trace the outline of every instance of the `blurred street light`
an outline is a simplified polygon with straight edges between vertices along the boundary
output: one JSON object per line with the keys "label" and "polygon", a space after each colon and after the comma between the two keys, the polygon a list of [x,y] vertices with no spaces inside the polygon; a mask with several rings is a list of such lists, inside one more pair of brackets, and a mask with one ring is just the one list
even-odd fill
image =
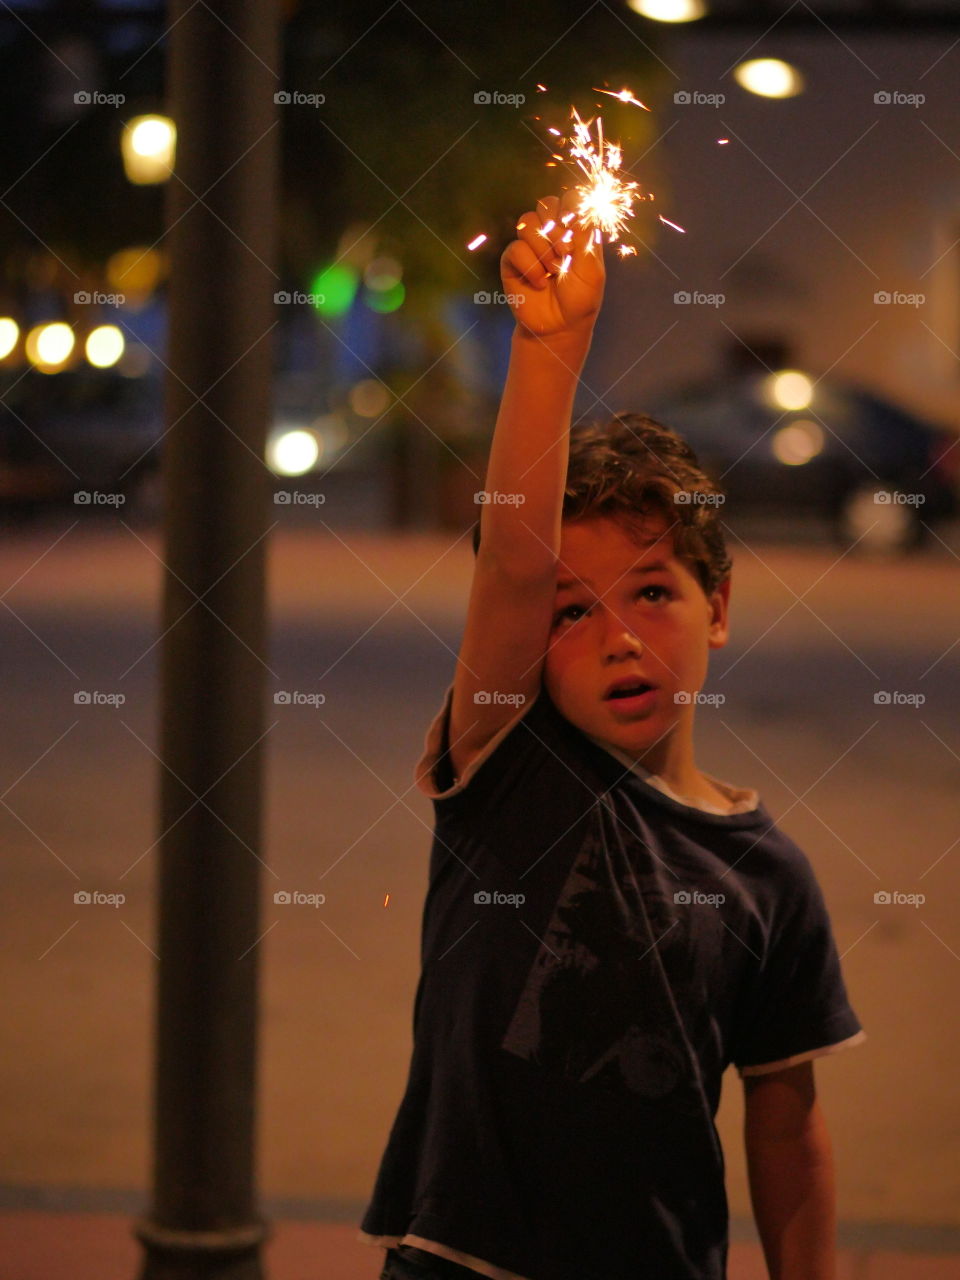
{"label": "blurred street light", "polygon": [[25,345],[27,357],[41,372],[50,373],[59,371],[72,353],[75,343],[73,330],[64,321],[35,326],[27,335]]}
{"label": "blurred street light", "polygon": [[144,115],[135,117],[125,124],[121,140],[121,149],[126,176],[132,184],[143,185],[165,182],[170,176],[174,165],[176,139],[176,126],[170,118],[159,115]]}
{"label": "blurred street light", "polygon": [[782,60],[773,58],[761,58],[744,62],[735,67],[733,74],[740,85],[750,92],[762,96],[774,98],[785,98],[797,95],[804,90],[803,78],[798,70]]}
{"label": "blurred street light", "polygon": [[825,441],[825,435],[818,423],[803,419],[780,428],[775,434],[771,442],[771,447],[774,455],[781,463],[791,466],[803,465],[822,452]]}
{"label": "blurred street light", "polygon": [[145,246],[127,248],[114,252],[107,261],[106,268],[107,281],[111,288],[124,293],[129,299],[146,298],[154,291],[160,281],[164,268],[163,254],[157,249]]}
{"label": "blurred street light", "polygon": [[116,364],[123,354],[125,345],[124,335],[116,325],[101,325],[91,331],[86,340],[85,353],[90,364],[98,368],[109,368]]}
{"label": "blurred street light", "polygon": [[12,352],[19,338],[20,330],[16,321],[9,317],[1,317],[0,322],[0,359],[4,358]]}
{"label": "blurred street light", "polygon": [[707,6],[700,0],[628,0],[628,6],[640,15],[657,21],[679,23],[697,20],[707,14]]}
{"label": "blurred street light", "polygon": [[316,463],[320,456],[320,444],[314,433],[301,429],[287,431],[270,441],[267,448],[267,460],[272,470],[277,474],[283,476],[295,476],[307,473]]}
{"label": "blurred street light", "polygon": [[770,399],[775,407],[790,411],[803,410],[810,406],[813,396],[813,384],[810,378],[803,373],[795,370],[784,370],[770,375],[766,380],[766,386]]}

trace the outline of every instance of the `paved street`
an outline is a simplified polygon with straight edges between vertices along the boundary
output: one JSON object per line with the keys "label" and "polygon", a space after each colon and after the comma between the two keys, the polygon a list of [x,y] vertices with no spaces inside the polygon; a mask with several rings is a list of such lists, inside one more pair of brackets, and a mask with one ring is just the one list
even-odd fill
{"label": "paved street", "polygon": [[[825,890],[853,1002],[869,1035],[868,1044],[820,1064],[818,1076],[838,1155],[840,1218],[922,1231],[960,1226],[960,1190],[955,1153],[960,1104],[946,1067],[957,1055],[960,738],[958,734],[958,559],[945,546],[900,562],[866,564],[814,543],[801,549],[733,545],[732,643],[716,655],[708,689],[727,701],[698,711],[699,765],[723,778],[757,787],[774,815],[810,855]],[[367,1194],[406,1074],[431,808],[412,788],[412,768],[453,666],[472,560],[467,540],[423,535],[392,541],[371,533],[319,531],[300,521],[274,533],[270,556],[274,629],[268,688],[326,694],[323,706],[268,704],[268,760],[262,955],[261,1183],[267,1196],[319,1203],[346,1222]],[[0,1184],[134,1192],[147,1184],[156,825],[156,627],[160,582],[159,544],[151,531],[89,520],[70,530],[68,521],[5,534],[0,552],[5,698],[0,758],[0,827],[7,881],[0,949],[7,999],[8,1048],[0,1066],[3,1097]],[[740,1138],[740,1085],[731,1071],[720,1112],[733,1214],[749,1213]],[[325,893],[323,909],[273,904],[277,889]],[[78,890],[126,895],[122,906],[74,904]],[[74,703],[77,690],[124,694],[123,705]],[[874,903],[880,891],[925,894],[923,906]]]}

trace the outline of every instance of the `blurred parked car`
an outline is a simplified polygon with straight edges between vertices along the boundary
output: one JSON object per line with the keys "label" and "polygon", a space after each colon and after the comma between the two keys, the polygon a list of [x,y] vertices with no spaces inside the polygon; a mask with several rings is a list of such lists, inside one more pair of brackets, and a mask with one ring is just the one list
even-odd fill
{"label": "blurred parked car", "polygon": [[[164,429],[162,372],[151,372],[132,378],[113,369],[101,370],[84,366],[50,375],[33,369],[6,374],[0,389],[0,508],[11,514],[28,514],[58,502],[90,508],[118,505],[116,495],[121,494],[124,510],[155,509],[159,502],[159,469]],[[273,420],[266,440],[265,463],[286,487],[329,467],[347,448],[350,436],[343,421],[335,414],[317,414],[319,395],[315,381],[279,376],[275,384]]]}
{"label": "blurred parked car", "polygon": [[655,401],[648,412],[687,438],[707,471],[726,491],[731,512],[813,513],[824,518],[833,537],[842,545],[874,550],[904,550],[922,543],[932,526],[957,513],[960,494],[960,444],[957,436],[923,421],[868,391],[825,378],[817,381],[794,369],[771,374],[751,372],[691,388]]}
{"label": "blurred parked car", "polygon": [[153,466],[153,455],[160,432],[160,381],[148,375],[136,378],[125,377],[114,371],[83,367],[50,375],[32,369],[7,375],[0,399],[0,500],[7,509],[25,513],[49,502],[73,501],[75,493],[103,492],[133,494]]}

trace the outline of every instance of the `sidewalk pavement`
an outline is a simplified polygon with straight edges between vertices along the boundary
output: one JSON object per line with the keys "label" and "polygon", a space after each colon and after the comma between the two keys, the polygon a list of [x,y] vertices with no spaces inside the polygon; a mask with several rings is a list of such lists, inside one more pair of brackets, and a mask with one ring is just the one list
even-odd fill
{"label": "sidewalk pavement", "polygon": [[[49,1213],[36,1210],[0,1211],[0,1255],[4,1280],[136,1280],[144,1253],[132,1233],[132,1217],[124,1214],[88,1213]],[[383,1251],[357,1242],[355,1226],[273,1219],[272,1236],[264,1249],[265,1273],[268,1280],[377,1280],[382,1263]],[[837,1280],[957,1280],[960,1264],[956,1255],[928,1255],[856,1250],[842,1250]],[[768,1280],[759,1245],[733,1242],[730,1251],[728,1280]]]}

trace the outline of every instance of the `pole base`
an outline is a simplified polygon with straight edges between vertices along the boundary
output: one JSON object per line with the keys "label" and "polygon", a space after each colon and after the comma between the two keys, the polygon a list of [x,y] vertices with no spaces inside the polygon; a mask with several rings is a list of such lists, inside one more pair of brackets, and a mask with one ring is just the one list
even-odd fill
{"label": "pole base", "polygon": [[138,1218],[133,1225],[133,1233],[144,1246],[146,1255],[138,1280],[208,1280],[215,1276],[220,1280],[265,1280],[260,1247],[272,1235],[269,1222],[262,1220],[236,1227],[228,1227],[216,1230],[184,1230],[165,1227],[147,1218]]}

